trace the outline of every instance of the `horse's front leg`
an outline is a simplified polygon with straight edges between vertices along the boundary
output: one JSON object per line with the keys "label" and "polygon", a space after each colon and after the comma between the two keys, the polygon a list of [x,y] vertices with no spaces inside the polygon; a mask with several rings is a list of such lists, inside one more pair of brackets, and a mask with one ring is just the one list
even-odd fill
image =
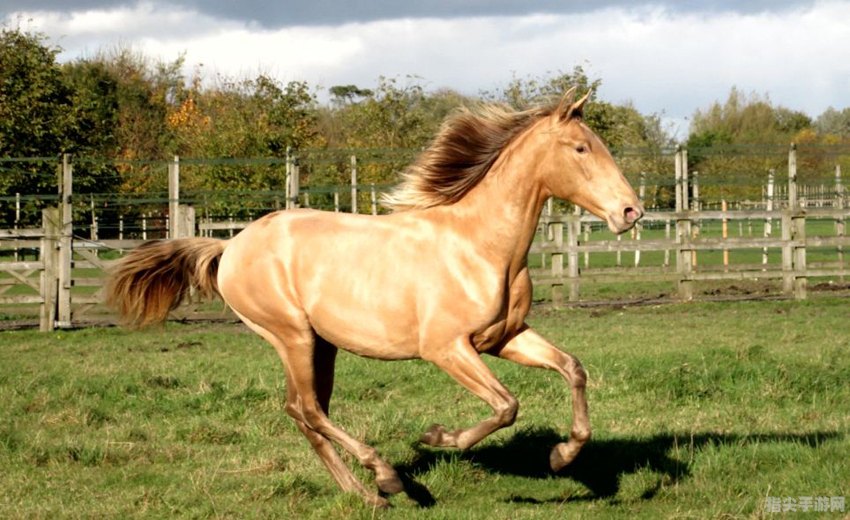
{"label": "horse's front leg", "polygon": [[499,349],[490,353],[526,366],[552,369],[562,375],[572,387],[573,421],[569,442],[555,445],[550,455],[550,465],[554,471],[558,471],[573,461],[584,444],[590,439],[591,433],[585,389],[587,377],[585,371],[577,358],[560,350],[549,342],[525,324],[523,330]]}
{"label": "horse's front leg", "polygon": [[462,449],[467,449],[498,429],[513,424],[518,410],[518,403],[515,397],[504,387],[481,359],[479,354],[471,345],[468,338],[460,338],[446,348],[423,357],[437,365],[464,387],[483,400],[493,409],[494,415],[469,428],[452,431],[447,431],[442,425],[433,425],[421,438],[421,442],[436,447],[456,447]]}

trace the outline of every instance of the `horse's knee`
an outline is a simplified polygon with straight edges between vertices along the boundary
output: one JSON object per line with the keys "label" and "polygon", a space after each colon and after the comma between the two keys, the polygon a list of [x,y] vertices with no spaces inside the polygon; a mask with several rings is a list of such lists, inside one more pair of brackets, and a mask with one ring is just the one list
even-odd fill
{"label": "horse's knee", "polygon": [[321,431],[321,427],[326,418],[326,416],[322,410],[316,406],[302,406],[301,411],[302,420],[310,428],[317,431]]}
{"label": "horse's knee", "polygon": [[317,431],[322,421],[326,417],[323,411],[316,405],[313,406],[303,403],[300,399],[293,402],[287,402],[284,408],[287,414],[295,420],[303,423],[312,430]]}
{"label": "horse's knee", "polygon": [[502,426],[509,426],[515,423],[518,411],[519,404],[516,398],[510,395],[503,405],[497,409],[496,414],[498,418],[499,422]]}
{"label": "horse's knee", "polygon": [[284,412],[292,418],[300,422],[304,422],[303,417],[301,413],[300,408],[295,402],[287,401],[284,407]]}

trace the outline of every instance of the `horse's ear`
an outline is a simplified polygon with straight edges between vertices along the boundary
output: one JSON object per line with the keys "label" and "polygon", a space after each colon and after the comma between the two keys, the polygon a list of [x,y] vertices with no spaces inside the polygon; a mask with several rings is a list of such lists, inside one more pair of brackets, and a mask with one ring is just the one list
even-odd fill
{"label": "horse's ear", "polygon": [[581,118],[583,115],[583,107],[593,92],[590,90],[581,98],[577,101],[573,101],[575,91],[575,87],[572,87],[567,93],[562,100],[558,110],[560,121],[567,121],[573,118]]}
{"label": "horse's ear", "polygon": [[560,120],[564,120],[568,118],[569,115],[569,111],[573,104],[576,90],[575,86],[569,89],[564,95],[561,100],[557,109],[557,113]]}

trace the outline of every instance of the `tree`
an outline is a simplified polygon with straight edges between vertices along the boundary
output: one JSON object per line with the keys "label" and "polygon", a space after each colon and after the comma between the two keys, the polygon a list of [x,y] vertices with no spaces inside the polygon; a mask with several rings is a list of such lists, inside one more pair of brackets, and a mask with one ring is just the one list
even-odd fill
{"label": "tree", "polygon": [[850,106],[840,111],[832,107],[828,107],[815,121],[815,126],[818,132],[825,136],[832,136],[842,138],[850,138]]}
{"label": "tree", "polygon": [[352,84],[347,85],[339,85],[331,87],[329,91],[332,97],[332,103],[337,106],[342,106],[353,103],[356,99],[360,99],[373,96],[374,92],[369,89],[362,89]]}
{"label": "tree", "polygon": [[[55,157],[63,151],[63,137],[72,106],[71,93],[63,81],[61,71],[56,62],[56,56],[60,49],[46,45],[44,35],[3,29],[0,32],[0,157]],[[4,165],[5,172],[0,178],[0,191],[7,193],[20,192],[26,194],[55,193],[55,171],[53,166],[44,161],[18,163],[13,167]]]}
{"label": "tree", "polygon": [[[344,92],[355,91],[361,94],[360,100],[344,103],[336,103],[321,113],[321,125],[328,149],[358,149],[360,158],[370,154],[380,154],[380,159],[361,166],[358,171],[360,183],[390,184],[396,181],[398,172],[412,160],[413,156],[410,150],[423,148],[437,131],[445,113],[435,113],[443,110],[436,101],[429,104],[430,98],[417,77],[409,76],[403,79],[380,77],[375,89],[345,88]],[[315,172],[322,183],[341,182],[347,174],[347,158],[339,157],[334,165]]]}
{"label": "tree", "polygon": [[[249,80],[232,80],[223,78],[214,86],[202,88],[200,78],[196,76],[167,116],[167,123],[176,144],[176,153],[184,157],[207,158],[284,158],[288,149],[299,150],[313,147],[323,144],[318,131],[315,96],[306,83],[300,82],[281,83],[265,75]],[[182,168],[186,172],[183,185],[187,191],[205,192],[216,191],[217,205],[213,209],[232,211],[250,211],[250,201],[245,198],[245,191],[285,190],[285,169],[280,162],[259,161],[255,164],[234,165],[225,160],[216,163]]]}
{"label": "tree", "polygon": [[699,171],[701,175],[701,194],[705,200],[719,200],[724,198],[751,199],[761,198],[761,188],[770,169],[781,171],[786,163],[788,145],[812,133],[812,121],[806,114],[773,104],[768,96],[753,93],[748,95],[733,87],[724,103],[716,102],[704,110],[697,110],[692,119],[689,137],[687,143],[690,167]]}
{"label": "tree", "polygon": [[299,149],[314,145],[319,137],[317,127],[316,102],[315,95],[305,82],[292,81],[283,86],[267,76],[261,75],[254,82],[253,102],[261,109],[265,106],[268,128],[265,140],[266,155],[283,156],[288,148]]}
{"label": "tree", "polygon": [[811,119],[804,113],[779,106],[774,106],[768,97],[755,94],[745,95],[733,86],[727,99],[723,104],[716,102],[705,110],[697,110],[692,119],[689,139],[696,143],[715,144],[765,144],[790,142],[795,134],[813,125]]}
{"label": "tree", "polygon": [[590,90],[597,90],[601,83],[599,79],[590,79],[582,67],[577,65],[571,72],[560,71],[545,77],[535,77],[519,78],[514,76],[507,86],[491,91],[482,91],[481,96],[484,101],[493,102],[502,102],[518,110],[524,110],[537,105],[550,103],[558,100],[566,91],[575,86],[580,96]]}
{"label": "tree", "polygon": [[71,95],[71,107],[65,132],[62,137],[65,151],[87,160],[82,163],[78,161],[74,176],[75,192],[85,191],[103,193],[115,191],[120,184],[116,167],[111,161],[121,148],[116,135],[120,107],[118,97],[119,82],[102,62],[81,60],[67,64],[62,67],[63,79]]}

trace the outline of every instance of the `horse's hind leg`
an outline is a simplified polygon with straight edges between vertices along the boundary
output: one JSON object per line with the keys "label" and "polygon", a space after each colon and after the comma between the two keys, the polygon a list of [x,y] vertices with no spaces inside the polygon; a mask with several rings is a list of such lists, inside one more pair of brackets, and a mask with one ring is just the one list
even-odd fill
{"label": "horse's hind leg", "polygon": [[[291,413],[291,410],[304,400],[299,393],[290,369],[285,345],[276,335],[245,318],[240,316],[247,325],[274,346],[283,362],[287,380],[286,388],[287,392],[286,407],[288,414],[292,416],[298,428],[305,436],[334,479],[343,491],[359,493],[368,503],[381,507],[387,506],[388,502],[383,498],[367,490],[345,464],[329,439],[321,433],[311,428],[296,414]],[[308,349],[314,353],[313,363],[310,372],[316,386],[309,390],[307,399],[315,402],[325,415],[329,412],[329,404],[332,393],[335,361],[337,348],[319,339],[313,338]]]}
{"label": "horse's hind leg", "polygon": [[573,422],[569,441],[555,445],[550,455],[550,464],[553,470],[558,471],[573,461],[584,444],[590,439],[591,433],[585,390],[587,376],[580,362],[573,356],[558,349],[530,328],[527,328],[513,338],[498,351],[492,353],[504,358],[526,366],[552,369],[561,374],[571,386],[573,406]]}
{"label": "horse's hind leg", "polygon": [[[321,434],[311,429],[302,421],[298,419],[294,419],[299,430],[304,434],[319,457],[342,490],[349,492],[355,492],[366,498],[369,502],[379,506],[386,506],[387,502],[382,498],[375,495],[367,490],[344,463],[331,442]],[[329,414],[329,405],[333,389],[334,370],[337,348],[319,339],[316,344],[315,365],[316,394],[320,405],[325,414]],[[295,391],[295,385],[287,381],[287,403],[298,402],[298,397]]]}
{"label": "horse's hind leg", "polygon": [[[283,355],[287,369],[287,384],[292,387],[296,398],[287,402],[286,409],[288,414],[305,425],[309,429],[338,444],[357,458],[362,465],[374,472],[378,488],[385,493],[397,493],[403,490],[403,485],[396,471],[380,457],[375,449],[356,440],[330,421],[316,391],[324,384],[333,384],[326,367],[324,374],[317,374],[316,369],[327,363],[332,371],[333,363],[322,362],[323,350],[327,348],[334,348],[316,337],[311,330],[308,338],[302,334],[282,340],[285,351]],[[365,495],[371,502],[375,502],[376,497]],[[331,391],[327,388],[328,398]]]}

